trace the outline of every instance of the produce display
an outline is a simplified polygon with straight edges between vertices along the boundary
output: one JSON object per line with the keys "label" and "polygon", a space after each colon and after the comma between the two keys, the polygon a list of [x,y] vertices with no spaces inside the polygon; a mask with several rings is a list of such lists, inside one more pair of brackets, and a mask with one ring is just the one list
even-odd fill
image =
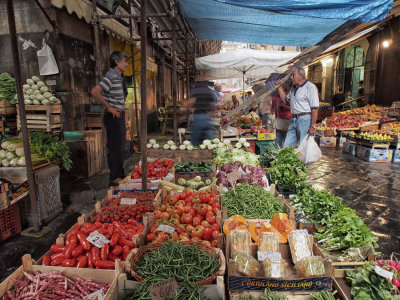
{"label": "produce display", "polygon": [[186,173],[207,172],[212,172],[213,168],[212,170],[213,162],[211,161],[202,161],[198,163],[194,163],[193,161],[190,161],[186,162],[179,162],[174,164],[174,168],[176,173]]}
{"label": "produce display", "polygon": [[[155,193],[152,191],[135,191],[131,192],[127,191],[123,191],[118,194],[113,196],[104,203],[99,212],[95,212],[95,213],[89,220],[90,222],[94,222],[98,221],[103,222],[112,222],[116,221],[125,222],[136,220],[141,221],[146,213],[154,211],[154,205]],[[128,201],[135,199],[135,206],[131,203],[126,202],[120,203],[124,201]]]}
{"label": "produce display", "polygon": [[[32,76],[32,79],[27,79],[27,83],[23,85],[24,101],[25,105],[42,105],[55,104],[59,104],[62,102],[51,93],[51,89],[37,76]],[[16,100],[17,95],[14,96],[15,100]]]}
{"label": "produce display", "polygon": [[16,89],[15,80],[9,73],[5,72],[0,74],[0,99],[1,99],[5,98],[10,104],[16,104],[17,101],[13,98],[16,93]]}
{"label": "produce display", "polygon": [[265,147],[261,155],[260,156],[260,163],[261,167],[266,168],[270,166],[270,163],[276,159],[278,154],[280,151],[281,150],[278,144],[274,143],[268,143]]}
{"label": "produce display", "polygon": [[161,245],[158,249],[145,253],[143,257],[132,265],[132,270],[144,279],[137,288],[129,293],[129,299],[152,299],[148,289],[149,286],[159,281],[174,277],[181,287],[178,292],[181,296],[173,299],[199,299],[203,299],[199,289],[195,288],[197,282],[201,282],[215,274],[219,268],[219,256],[214,252],[206,252],[196,244],[189,244],[168,242]]}
{"label": "produce display", "polygon": [[291,253],[292,257],[293,263],[296,264],[301,260],[304,258],[309,257],[313,255],[312,249],[309,240],[309,238],[307,230],[295,230],[291,232],[290,231],[288,238]]}
{"label": "produce display", "polygon": [[74,278],[65,277],[60,271],[51,271],[42,273],[39,272],[35,273],[28,273],[24,272],[25,277],[21,280],[14,279],[14,288],[6,291],[7,292],[3,299],[5,300],[20,299],[83,299],[95,291],[102,290],[105,295],[109,288],[110,284],[97,283],[91,280],[87,280],[76,277]]}
{"label": "produce display", "polygon": [[238,252],[233,255],[233,260],[235,263],[236,270],[242,274],[246,276],[248,276],[255,277],[260,275],[261,273],[261,266],[259,262],[254,258],[250,255],[240,252]]}
{"label": "produce display", "polygon": [[325,264],[324,259],[319,256],[310,256],[302,259],[297,262],[296,266],[298,274],[302,277],[320,277],[324,275],[325,273]]}
{"label": "produce display", "polygon": [[337,292],[336,290],[332,292],[328,291],[323,291],[317,294],[315,294],[311,295],[310,300],[336,300],[335,296],[334,296]]}
{"label": "produce display", "polygon": [[373,261],[368,263],[364,264],[364,266],[357,269],[353,271],[346,271],[347,275],[346,280],[350,283],[351,287],[351,296],[356,300],[400,300],[400,295],[396,295],[397,291],[396,286],[383,277],[379,276],[375,271]]}
{"label": "produce display", "polygon": [[326,119],[326,124],[328,127],[335,128],[343,129],[350,128],[357,128],[365,122],[363,120],[352,115],[348,115],[335,113],[334,115]]}
{"label": "produce display", "polygon": [[270,192],[265,191],[261,186],[250,185],[246,183],[243,183],[236,186],[235,190],[231,190],[226,193],[221,205],[227,208],[228,217],[235,215],[240,215],[248,219],[270,219],[276,212],[283,212],[283,208],[277,197],[273,196]]}
{"label": "produce display", "polygon": [[243,129],[250,129],[253,125],[260,126],[262,125],[259,115],[253,112],[252,112],[248,114],[240,117],[239,117],[236,122],[236,126],[237,126]]}
{"label": "produce display", "polygon": [[370,230],[361,218],[357,215],[355,210],[345,207],[329,219],[324,222],[322,227],[318,229],[318,233],[314,235],[320,240],[319,243],[322,247],[328,250],[336,250],[345,249],[353,247],[360,247],[371,243],[375,247],[377,247],[377,238],[372,234]]}
{"label": "produce display", "polygon": [[394,139],[392,136],[385,134],[374,132],[362,132],[360,133],[354,136],[354,137],[360,140],[368,142],[389,142],[393,140]]}
{"label": "produce display", "polygon": [[[171,171],[173,165],[173,161],[167,159],[163,160],[157,159],[152,162],[147,164],[147,168],[148,180],[151,180],[163,178]],[[138,162],[131,176],[132,179],[140,179],[142,175],[142,169],[140,165],[140,162]]]}
{"label": "produce display", "polygon": [[158,225],[155,225],[150,228],[146,238],[146,242],[161,242],[171,239],[175,241],[196,241],[203,240],[203,243],[209,246],[217,247],[218,243],[217,239],[220,232],[220,227],[217,223],[217,215],[220,211],[220,204],[218,203],[217,194],[209,190],[200,192],[192,191],[185,191],[172,195],[167,195],[161,204],[157,208],[154,213],[157,224],[167,224],[178,228],[172,235],[162,231],[157,231]]}
{"label": "produce display", "polygon": [[263,271],[264,277],[280,279],[285,277],[285,261],[282,259],[276,259],[268,258],[262,262]]}
{"label": "produce display", "polygon": [[[50,249],[53,254],[44,256],[42,263],[44,265],[84,268],[111,269],[115,269],[115,259],[125,260],[130,252],[137,245],[132,240],[133,236],[137,235],[144,231],[144,226],[133,219],[127,222],[122,222],[115,221],[111,223],[106,223],[96,222],[93,224],[86,221],[83,226],[75,225],[74,229],[65,236],[65,246],[53,244]],[[100,248],[86,239],[95,231],[103,235],[110,242],[105,242]]]}
{"label": "produce display", "polygon": [[259,156],[253,153],[237,148],[231,149],[225,146],[221,146],[223,147],[219,147],[214,150],[215,157],[214,161],[215,161],[217,167],[221,166],[225,163],[231,163],[240,162],[244,165],[248,165],[247,164],[255,166],[259,166]]}
{"label": "produce display", "polygon": [[280,187],[285,187],[295,191],[302,187],[306,186],[307,174],[307,168],[294,151],[294,149],[290,147],[286,147],[279,152],[276,159],[271,163],[271,167],[267,170],[270,172],[272,179],[271,177],[273,183]]}
{"label": "produce display", "polygon": [[244,254],[252,256],[251,255],[251,238],[250,233],[246,230],[232,230],[230,234],[230,238],[231,256],[233,256],[237,253],[241,253]]}
{"label": "produce display", "polygon": [[362,107],[335,113],[338,115],[360,115],[362,116],[364,120],[376,120],[380,118],[381,117],[381,113],[384,112],[386,108],[378,106],[377,107],[374,103],[373,105],[367,105],[363,107]]}
{"label": "produce display", "polygon": [[293,207],[295,207],[298,217],[298,221],[309,222],[324,222],[329,219],[335,214],[339,211],[344,208],[341,198],[333,195],[327,190],[318,190],[314,188],[310,187],[306,187],[298,192],[294,197],[290,200]]}
{"label": "produce display", "polygon": [[266,177],[263,169],[259,167],[255,167],[251,165],[247,165],[243,166],[241,162],[236,161],[235,163],[225,163],[221,166],[217,175],[217,185],[223,184],[222,185],[228,188],[233,188],[232,184],[228,178],[228,174],[230,174],[238,170],[241,176],[235,183],[246,183],[250,185],[258,185],[267,188],[268,186],[268,181]]}
{"label": "produce display", "polygon": [[[397,287],[395,288],[400,288],[400,263],[399,261],[395,261],[391,259],[392,260],[378,260],[373,264],[376,266],[377,266],[382,269],[390,272],[393,273],[392,284]],[[400,296],[400,292],[398,289],[398,293]]]}
{"label": "produce display", "polygon": [[[0,155],[1,166],[6,167],[18,167],[25,166],[25,159],[23,145],[22,140],[13,140],[1,142],[1,146]],[[35,165],[44,162],[45,160],[41,158],[36,155],[32,155],[32,164]]]}

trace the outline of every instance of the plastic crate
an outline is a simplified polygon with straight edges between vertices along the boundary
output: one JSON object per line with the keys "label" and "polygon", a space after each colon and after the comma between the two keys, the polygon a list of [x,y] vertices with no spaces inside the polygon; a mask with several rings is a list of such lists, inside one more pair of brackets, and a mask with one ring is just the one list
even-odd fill
{"label": "plastic crate", "polygon": [[0,210],[0,242],[1,242],[15,235],[20,233],[22,228],[21,225],[20,217],[19,212],[19,208],[17,203],[16,203],[3,210]]}

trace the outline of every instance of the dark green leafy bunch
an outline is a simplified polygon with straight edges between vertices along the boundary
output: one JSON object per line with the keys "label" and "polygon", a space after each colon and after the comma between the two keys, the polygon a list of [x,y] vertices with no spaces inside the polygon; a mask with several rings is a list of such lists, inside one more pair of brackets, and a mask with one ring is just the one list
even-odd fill
{"label": "dark green leafy bunch", "polygon": [[280,148],[276,143],[268,143],[261,154],[260,159],[260,166],[264,168],[267,167],[269,167],[271,162],[275,160],[277,157],[277,156],[281,149]]}
{"label": "dark green leafy bunch", "polygon": [[299,158],[291,147],[286,147],[279,152],[276,159],[271,164],[271,168],[268,169],[271,174],[272,178],[274,184],[281,187],[287,187],[296,190],[307,185],[307,169],[305,165]]}
{"label": "dark green leafy bunch", "polygon": [[351,294],[354,300],[400,300],[400,295],[396,295],[396,291],[394,286],[384,278],[375,273],[373,262],[370,263],[366,263],[363,267],[358,268],[353,271],[347,271],[347,275],[346,280],[350,283],[351,287]]}
{"label": "dark green leafy bunch", "polygon": [[194,163],[193,161],[190,161],[186,162],[179,162],[174,164],[175,171],[178,172],[211,172],[212,170],[212,165],[213,165],[212,161],[206,162],[207,161],[202,161],[198,163]]}
{"label": "dark green leafy bunch", "polygon": [[222,206],[227,207],[228,217],[235,215],[240,215],[249,219],[271,219],[275,213],[284,212],[283,208],[278,199],[269,192],[265,191],[261,186],[251,185],[243,183],[236,186],[235,189],[227,192],[222,202]]}
{"label": "dark green leafy bunch", "polygon": [[16,104],[16,99],[15,101],[14,96],[16,93],[15,80],[9,73],[5,72],[0,74],[0,99],[4,98],[12,104]]}
{"label": "dark green leafy bunch", "polygon": [[327,190],[318,190],[311,187],[307,187],[298,192],[296,196],[291,199],[291,203],[298,211],[302,211],[306,214],[304,218],[308,221],[313,222],[320,222],[325,223],[335,214],[339,211],[345,207],[342,203],[342,198],[336,196],[332,194]]}
{"label": "dark green leafy bunch", "polygon": [[334,250],[347,249],[353,247],[361,247],[367,244],[372,244],[375,248],[378,247],[377,242],[378,239],[374,236],[363,220],[357,215],[355,210],[346,207],[338,212],[328,220],[323,223],[323,227],[319,228],[317,233],[315,235],[321,242],[322,247],[328,250]]}
{"label": "dark green leafy bunch", "polygon": [[65,141],[60,141],[58,136],[54,134],[50,134],[39,132],[30,132],[30,142],[31,152],[37,154],[41,157],[45,158],[49,162],[59,163],[58,162],[62,161],[63,166],[66,170],[70,169],[72,165],[71,154],[69,149]]}
{"label": "dark green leafy bunch", "polygon": [[210,277],[216,273],[219,267],[219,258],[217,254],[211,255],[200,249],[196,246],[187,246],[182,243],[169,242],[164,244],[158,249],[145,254],[143,258],[134,265],[132,267],[138,275],[144,278],[140,285],[133,291],[128,291],[129,297],[126,299],[145,300],[151,300],[148,290],[149,286],[157,282],[171,278],[175,278],[180,287],[176,296],[167,299],[170,300],[178,300],[195,299],[202,300],[206,298],[201,295],[201,289],[194,282],[202,281]]}
{"label": "dark green leafy bunch", "polygon": [[285,295],[280,295],[271,291],[270,289],[265,289],[264,294],[264,295],[259,298],[255,298],[254,296],[247,296],[242,300],[257,300],[255,299],[262,300],[287,300],[287,296]]}
{"label": "dark green leafy bunch", "polygon": [[310,300],[335,300],[337,299],[333,296],[338,292],[336,290],[332,292],[330,291],[323,291],[317,294],[315,294],[311,295]]}

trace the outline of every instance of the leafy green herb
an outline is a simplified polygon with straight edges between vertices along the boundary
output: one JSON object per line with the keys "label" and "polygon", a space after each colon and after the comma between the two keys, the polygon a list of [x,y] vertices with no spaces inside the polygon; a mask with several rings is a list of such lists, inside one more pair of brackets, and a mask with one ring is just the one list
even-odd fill
{"label": "leafy green herb", "polygon": [[353,271],[347,271],[347,275],[346,280],[350,283],[351,287],[351,294],[354,300],[399,300],[400,296],[395,294],[396,292],[395,287],[384,278],[375,273],[373,262],[370,263],[366,263],[363,267],[358,268]]}
{"label": "leafy green herb", "polygon": [[320,222],[324,223],[340,210],[344,208],[344,206],[342,203],[342,198],[336,196],[332,194],[326,190],[318,190],[311,187],[307,187],[298,192],[296,196],[291,199],[291,204],[295,207],[297,211],[303,211],[305,215],[304,219],[311,222]]}
{"label": "leafy green herb", "polygon": [[261,167],[269,167],[271,162],[275,160],[277,157],[277,156],[281,149],[280,148],[276,143],[268,143],[265,147],[260,157],[260,163]]}
{"label": "leafy green herb", "polygon": [[311,296],[310,300],[336,300],[334,296],[337,292],[336,290],[332,292],[330,291],[323,291],[317,294],[311,295]]}
{"label": "leafy green herb", "polygon": [[318,233],[314,235],[319,239],[322,246],[328,250],[336,250],[345,249],[353,247],[360,247],[370,243],[376,248],[378,239],[372,234],[370,230],[361,218],[357,215],[355,210],[346,207],[339,211],[330,219],[323,223],[323,227],[319,228]]}
{"label": "leafy green herb", "polygon": [[16,99],[15,101],[14,96],[16,93],[15,80],[9,73],[5,72],[0,74],[0,99],[4,98],[12,104],[16,104]]}
{"label": "leafy green herb", "polygon": [[243,183],[236,186],[235,189],[227,192],[221,206],[227,207],[228,217],[235,215],[240,215],[249,219],[270,219],[276,213],[284,211],[278,199],[269,192],[265,191],[261,186],[250,185],[246,183]]}
{"label": "leafy green herb", "polygon": [[255,299],[264,300],[286,300],[287,298],[287,296],[285,295],[280,295],[276,293],[272,292],[271,291],[271,290],[267,288],[267,289],[264,290],[264,296],[260,297],[261,298],[256,298],[253,296],[247,296],[242,300],[257,300]]}

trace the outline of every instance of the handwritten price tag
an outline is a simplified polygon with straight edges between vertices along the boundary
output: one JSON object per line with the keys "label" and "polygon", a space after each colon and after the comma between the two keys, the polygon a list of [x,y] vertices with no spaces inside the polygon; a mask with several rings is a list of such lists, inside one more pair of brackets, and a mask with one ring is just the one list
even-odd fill
{"label": "handwritten price tag", "polygon": [[227,177],[232,186],[236,186],[235,185],[237,181],[237,180],[241,179],[242,173],[239,171],[234,171],[232,172],[227,174]]}
{"label": "handwritten price tag", "polygon": [[152,300],[162,300],[168,297],[172,297],[172,296],[176,295],[178,289],[178,285],[175,279],[173,278],[169,278],[169,279],[158,282],[150,286],[149,287],[149,291],[152,298]]}
{"label": "handwritten price tag", "polygon": [[91,243],[97,247],[100,248],[104,245],[102,244],[108,243],[106,244],[110,243],[110,240],[109,240],[103,235],[96,230],[92,232],[86,239]]}
{"label": "handwritten price tag", "polygon": [[375,266],[374,269],[376,273],[382,277],[383,277],[389,280],[390,281],[392,281],[393,277],[393,273],[389,271],[385,270],[378,266]]}
{"label": "handwritten price tag", "polygon": [[136,198],[121,198],[120,202],[122,206],[123,205],[132,205],[136,204]]}
{"label": "handwritten price tag", "polygon": [[103,300],[105,296],[103,291],[102,290],[98,290],[98,291],[92,293],[86,296],[85,296],[84,300]]}
{"label": "handwritten price tag", "polygon": [[160,224],[156,230],[157,231],[161,231],[165,232],[169,234],[173,234],[175,230],[175,228],[171,226],[167,225],[163,225],[163,223],[161,226]]}
{"label": "handwritten price tag", "polygon": [[258,259],[259,261],[263,261],[269,258],[274,259],[281,259],[281,253],[279,252],[267,252],[257,251],[258,255]]}
{"label": "handwritten price tag", "polygon": [[171,190],[173,191],[170,191],[170,196],[174,196],[175,194],[179,194],[179,192],[175,191]]}

